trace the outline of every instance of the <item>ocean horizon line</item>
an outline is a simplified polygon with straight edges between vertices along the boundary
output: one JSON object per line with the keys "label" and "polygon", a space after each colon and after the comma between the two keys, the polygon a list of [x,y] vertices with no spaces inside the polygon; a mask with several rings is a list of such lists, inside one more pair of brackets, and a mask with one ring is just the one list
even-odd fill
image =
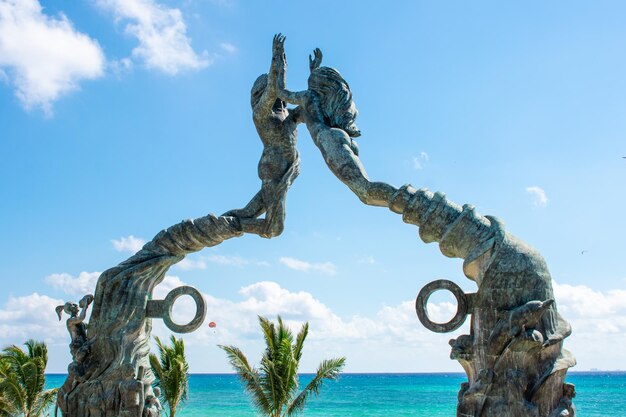
{"label": "ocean horizon line", "polygon": [[[437,375],[464,376],[466,373],[462,372],[343,372],[339,375]],[[574,374],[626,374],[626,370],[589,370],[585,371],[569,371],[567,375]],[[237,374],[233,372],[202,372],[198,373],[189,373],[190,376],[237,376]],[[67,375],[67,373],[61,373],[51,372],[44,375],[56,376],[63,375]],[[314,375],[316,372],[301,372],[297,375]]]}

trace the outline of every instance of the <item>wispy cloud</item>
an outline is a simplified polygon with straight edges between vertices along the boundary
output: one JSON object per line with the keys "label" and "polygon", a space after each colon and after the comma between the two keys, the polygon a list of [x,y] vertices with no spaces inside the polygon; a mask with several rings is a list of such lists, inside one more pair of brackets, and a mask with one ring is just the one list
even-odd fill
{"label": "wispy cloud", "polygon": [[118,60],[112,60],[108,62],[108,66],[112,73],[119,78],[123,75],[130,73],[133,68],[133,62],[130,58],[126,57]]}
{"label": "wispy cloud", "polygon": [[67,273],[56,273],[49,275],[45,278],[46,283],[52,285],[55,289],[59,289],[63,291],[67,294],[78,296],[81,296],[87,294],[93,294],[95,291],[97,280],[101,273],[102,272],[88,272],[82,271],[77,278]]}
{"label": "wispy cloud", "polygon": [[16,95],[26,109],[41,107],[48,116],[52,111],[52,104],[62,96],[78,88],[81,81],[100,77],[104,74],[105,57],[98,43],[87,35],[76,30],[68,18],[63,14],[53,17],[44,14],[38,0],[6,0],[0,2],[0,68],[4,68],[3,75],[16,88]]}
{"label": "wispy cloud", "polygon": [[225,7],[229,8],[233,6],[235,2],[235,0],[211,0],[212,3],[218,6]]}
{"label": "wispy cloud", "polygon": [[187,257],[175,265],[182,270],[190,271],[188,270],[203,270],[207,268],[207,265],[205,261],[201,259],[195,259]]}
{"label": "wispy cloud", "polygon": [[250,265],[267,267],[271,265],[265,261],[259,261],[252,259],[248,259],[238,256],[230,255],[210,254],[205,256],[201,255],[190,255],[175,265],[177,267],[183,270],[203,270],[208,268],[208,263],[223,266],[231,266],[241,268]]}
{"label": "wispy cloud", "polygon": [[249,264],[250,262],[249,260],[242,258],[238,256],[228,256],[215,254],[211,254],[207,256],[206,255],[205,259],[210,262],[221,265],[227,265],[241,267]]}
{"label": "wispy cloud", "polygon": [[224,51],[230,54],[233,54],[237,52],[239,50],[238,49],[234,44],[227,42],[223,42],[221,43],[220,44],[220,48]]}
{"label": "wispy cloud", "polygon": [[153,0],[96,0],[97,4],[103,9],[112,13],[117,21],[122,21],[126,23],[125,29],[128,34],[137,38],[139,44],[132,52],[133,57],[143,62],[149,68],[158,70],[168,74],[173,75],[185,70],[197,70],[207,67],[210,63],[207,51],[197,54],[191,46],[191,41],[187,35],[187,28],[181,11],[176,8],[169,8]]}
{"label": "wispy cloud", "polygon": [[280,263],[286,266],[291,269],[304,272],[317,271],[329,275],[335,275],[337,271],[336,267],[333,263],[329,262],[319,263],[312,263],[294,258],[288,257],[281,257],[279,260]]}
{"label": "wispy cloud", "polygon": [[356,261],[360,264],[367,264],[371,265],[376,264],[376,260],[375,258],[371,256],[369,256],[361,258]]}
{"label": "wispy cloud", "polygon": [[110,240],[113,245],[114,249],[120,252],[129,252],[134,254],[140,250],[146,242],[144,239],[136,237],[132,235],[126,237],[122,237],[116,240]]}
{"label": "wispy cloud", "polygon": [[527,193],[531,195],[534,206],[543,208],[547,206],[548,202],[548,198],[545,191],[541,187],[537,186],[529,186],[525,188]]}
{"label": "wispy cloud", "polygon": [[422,151],[419,156],[414,156],[413,159],[413,165],[416,170],[421,170],[423,169],[425,164],[429,161],[429,156],[426,152]]}

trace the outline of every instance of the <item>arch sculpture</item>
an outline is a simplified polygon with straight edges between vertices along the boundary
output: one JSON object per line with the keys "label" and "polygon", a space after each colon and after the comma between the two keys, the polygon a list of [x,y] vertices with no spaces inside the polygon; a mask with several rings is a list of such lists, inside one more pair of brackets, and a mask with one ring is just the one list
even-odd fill
{"label": "arch sculpture", "polygon": [[[88,295],[77,305],[69,303],[59,309],[70,314],[67,325],[72,337],[72,358],[66,382],[59,391],[57,405],[64,417],[101,417],[140,415],[144,399],[153,396],[151,385],[154,379],[148,363],[149,341],[153,318],[163,318],[170,329],[179,332],[193,331],[204,319],[205,305],[201,295],[189,286],[176,289],[164,300],[152,300],[152,291],[163,279],[167,270],[189,254],[250,232],[268,238],[280,235],[284,225],[286,192],[299,173],[299,158],[296,146],[298,124],[304,122],[330,170],[366,204],[387,208],[402,216],[404,222],[418,226],[420,238],[426,243],[437,242],[444,256],[464,259],[463,274],[478,285],[475,294],[465,294],[453,282],[441,280],[426,285],[416,299],[416,310],[419,320],[433,332],[455,331],[471,315],[470,333],[451,340],[451,358],[458,360],[469,378],[459,390],[457,412],[458,417],[541,417],[574,416],[574,386],[565,382],[566,370],[575,364],[575,359],[562,345],[571,332],[569,324],[560,316],[554,298],[551,278],[545,261],[537,251],[507,232],[498,218],[478,214],[471,205],[460,206],[448,200],[444,194],[406,185],[398,188],[382,182],[371,182],[358,156],[358,148],[354,139],[361,134],[355,123],[357,113],[348,84],[336,70],[322,66],[322,53],[318,48],[310,59],[310,74],[307,91],[293,92],[286,89],[286,60],[284,52],[284,35],[274,37],[270,71],[256,79],[251,94],[253,120],[264,146],[258,170],[263,186],[244,208],[232,210],[221,216],[210,215],[182,222],[160,232],[137,253],[99,277],[94,297]],[[432,323],[425,308],[429,295],[437,289],[450,289],[458,300],[459,310],[450,323]],[[173,301],[182,294],[190,294],[197,303],[196,317],[188,324],[172,323],[169,314]],[[89,325],[84,326],[85,312],[93,301],[93,309]],[[287,102],[298,106],[289,109]]]}

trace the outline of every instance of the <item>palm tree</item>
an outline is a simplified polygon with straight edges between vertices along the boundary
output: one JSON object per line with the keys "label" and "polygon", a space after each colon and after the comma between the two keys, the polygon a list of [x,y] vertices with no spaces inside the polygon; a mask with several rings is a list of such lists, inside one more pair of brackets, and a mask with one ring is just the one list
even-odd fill
{"label": "palm tree", "polygon": [[260,363],[260,370],[251,367],[246,357],[241,350],[233,346],[218,346],[226,352],[231,364],[244,384],[246,390],[251,397],[253,403],[259,412],[269,417],[285,417],[294,415],[302,411],[308,398],[313,395],[318,395],[325,379],[336,380],[345,363],[345,357],[321,361],[313,378],[302,391],[298,393],[299,388],[298,371],[304,342],[308,333],[308,322],[303,325],[294,342],[292,333],[278,315],[278,325],[259,315],[259,319],[266,345],[266,349]]}
{"label": "palm tree", "polygon": [[183,338],[177,340],[173,334],[170,339],[171,346],[164,346],[158,337],[155,338],[159,352],[159,357],[154,354],[150,354],[149,358],[151,367],[156,377],[155,385],[160,387],[163,400],[169,407],[169,417],[175,417],[177,409],[187,398],[189,389],[188,385],[189,371],[189,367],[185,355]]}
{"label": "palm tree", "polygon": [[14,345],[5,348],[0,355],[0,416],[10,416],[39,417],[48,410],[55,400],[57,389],[44,390],[45,382],[45,370],[47,363],[47,348],[45,343],[28,340],[25,344],[27,352]]}

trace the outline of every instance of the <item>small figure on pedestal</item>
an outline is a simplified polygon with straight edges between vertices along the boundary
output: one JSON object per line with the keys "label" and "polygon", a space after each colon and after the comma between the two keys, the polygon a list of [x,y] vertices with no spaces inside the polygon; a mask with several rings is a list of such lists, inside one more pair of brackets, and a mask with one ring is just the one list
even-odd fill
{"label": "small figure on pedestal", "polygon": [[157,417],[161,416],[162,406],[159,399],[161,393],[160,388],[156,387],[153,389],[154,395],[150,394],[146,396],[145,407],[143,413],[143,417]]}
{"label": "small figure on pedestal", "polygon": [[138,378],[135,378],[135,368],[131,363],[127,363],[122,368],[122,376],[123,380],[119,384],[118,388],[119,392],[119,417],[142,417],[144,405],[144,386],[141,380],[143,367],[140,367]]}
{"label": "small figure on pedestal", "polygon": [[64,312],[70,315],[66,323],[67,328],[71,338],[70,349],[73,361],[68,367],[68,377],[63,385],[59,390],[56,407],[61,409],[63,415],[67,415],[69,407],[68,402],[68,396],[76,387],[80,383],[84,381],[85,371],[83,365],[90,351],[87,336],[87,332],[85,320],[87,309],[94,299],[93,295],[89,294],[83,297],[78,304],[69,302],[54,308],[60,321],[62,318],[62,313]]}
{"label": "small figure on pedestal", "polygon": [[89,353],[86,345],[87,339],[87,333],[85,321],[87,309],[94,299],[93,295],[88,294],[81,299],[78,305],[74,303],[68,302],[61,306],[57,306],[55,310],[59,319],[62,320],[62,313],[64,312],[70,315],[66,323],[66,325],[71,337],[70,349],[74,360],[78,362],[83,362],[84,358]]}

